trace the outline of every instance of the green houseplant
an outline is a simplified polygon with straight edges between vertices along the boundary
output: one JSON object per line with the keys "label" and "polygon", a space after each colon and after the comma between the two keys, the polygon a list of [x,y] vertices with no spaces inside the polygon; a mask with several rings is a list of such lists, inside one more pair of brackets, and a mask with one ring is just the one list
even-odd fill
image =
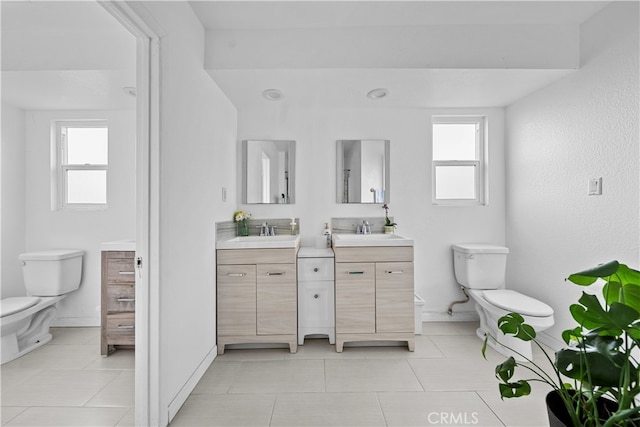
{"label": "green houseplant", "polygon": [[385,233],[393,233],[397,224],[390,219],[392,218],[389,218],[388,213],[389,208],[387,203],[386,203],[384,204],[383,204],[382,208],[385,209]]}
{"label": "green houseplant", "polygon": [[[640,403],[636,399],[640,392],[640,375],[638,358],[640,346],[640,272],[614,261],[570,275],[567,280],[579,286],[590,286],[603,280],[602,298],[583,292],[577,303],[570,306],[570,313],[578,325],[574,328],[563,331],[562,337],[567,346],[556,352],[554,361],[536,339],[536,332],[519,313],[511,313],[499,319],[498,327],[506,335],[512,335],[525,341],[532,341],[542,352],[552,366],[551,373],[528,358],[523,364],[510,357],[495,368],[496,376],[500,382],[499,388],[502,399],[528,395],[531,390],[530,382],[543,382],[554,388],[547,397],[547,405],[554,399],[561,402],[560,413],[549,413],[550,424],[558,423],[570,426],[640,426]],[[514,379],[516,368],[534,377],[518,380]],[[486,336],[482,351],[484,356],[488,340],[499,342],[496,337]]]}

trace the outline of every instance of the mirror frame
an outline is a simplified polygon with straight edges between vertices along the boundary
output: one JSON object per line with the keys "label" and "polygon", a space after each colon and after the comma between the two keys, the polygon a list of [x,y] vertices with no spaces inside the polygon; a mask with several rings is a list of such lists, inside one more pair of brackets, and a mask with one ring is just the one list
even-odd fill
{"label": "mirror frame", "polygon": [[[350,139],[348,140],[337,140],[336,151],[336,200],[338,204],[381,204],[390,202],[390,140],[382,139]],[[382,202],[348,202],[343,201],[344,160],[343,151],[345,142],[369,142],[367,141],[383,142],[385,154],[383,175],[384,173],[384,197]]]}
{"label": "mirror frame", "polygon": [[[256,139],[252,140],[242,140],[242,202],[245,204],[285,204],[289,205],[295,203],[295,159],[296,155],[295,144],[296,140],[277,140]],[[256,142],[260,143],[265,142],[270,142],[289,143],[288,154],[288,169],[287,173],[289,193],[288,202],[286,203],[268,202],[248,202],[248,181],[247,177],[248,167],[248,144],[251,142]]]}

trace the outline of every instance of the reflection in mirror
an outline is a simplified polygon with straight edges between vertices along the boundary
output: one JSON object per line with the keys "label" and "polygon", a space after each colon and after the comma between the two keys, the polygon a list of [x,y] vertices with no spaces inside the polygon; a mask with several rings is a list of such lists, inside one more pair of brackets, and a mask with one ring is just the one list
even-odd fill
{"label": "reflection in mirror", "polygon": [[389,170],[390,142],[386,140],[338,140],[337,145],[337,203],[389,203],[389,189],[390,175]]}
{"label": "reflection in mirror", "polygon": [[295,153],[295,141],[245,140],[242,147],[243,155],[243,202],[247,204],[294,204]]}

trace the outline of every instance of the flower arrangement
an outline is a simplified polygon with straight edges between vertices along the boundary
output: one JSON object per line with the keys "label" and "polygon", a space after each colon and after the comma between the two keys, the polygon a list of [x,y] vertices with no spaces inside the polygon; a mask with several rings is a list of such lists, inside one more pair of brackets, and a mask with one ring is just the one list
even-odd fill
{"label": "flower arrangement", "polygon": [[251,216],[251,214],[241,210],[234,212],[233,217],[235,222],[247,221]]}
{"label": "flower arrangement", "polygon": [[382,207],[384,210],[385,208],[385,226],[389,227],[393,227],[397,226],[397,223],[391,221],[388,215],[388,212],[389,208],[387,203],[385,203]]}
{"label": "flower arrangement", "polygon": [[241,210],[238,211],[234,212],[233,216],[234,222],[238,223],[238,235],[243,236],[249,236],[248,220],[251,216],[251,214]]}

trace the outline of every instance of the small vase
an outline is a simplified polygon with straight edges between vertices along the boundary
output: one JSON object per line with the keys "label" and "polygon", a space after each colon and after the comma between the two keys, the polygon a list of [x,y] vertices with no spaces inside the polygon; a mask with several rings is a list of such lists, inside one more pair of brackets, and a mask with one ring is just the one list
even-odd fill
{"label": "small vase", "polygon": [[395,229],[395,226],[386,226],[385,224],[384,230],[385,234],[393,234]]}
{"label": "small vase", "polygon": [[238,236],[249,236],[249,233],[248,222],[245,220],[238,222],[237,228],[237,232]]}

